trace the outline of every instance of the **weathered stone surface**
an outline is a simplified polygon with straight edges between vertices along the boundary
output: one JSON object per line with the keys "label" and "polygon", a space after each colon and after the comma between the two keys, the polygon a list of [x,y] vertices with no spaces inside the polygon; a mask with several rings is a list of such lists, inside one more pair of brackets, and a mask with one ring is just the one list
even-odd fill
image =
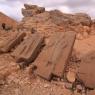
{"label": "weathered stone surface", "polygon": [[61,38],[62,41],[62,37],[65,35],[63,33],[57,32],[50,38],[48,45],[45,46],[40,54],[34,63],[34,64],[37,68],[35,72],[34,73],[45,79],[50,80],[52,76],[52,72],[55,64],[55,62],[57,59],[59,55],[58,53],[60,53],[60,51],[57,52],[56,50],[55,52],[57,53],[54,55],[53,53],[55,49],[56,42],[57,44],[59,40],[57,39]]}
{"label": "weathered stone surface", "polygon": [[34,5],[24,4],[24,7],[27,9],[33,9],[37,8],[37,5]]}
{"label": "weathered stone surface", "polygon": [[78,22],[85,26],[90,26],[92,22],[91,19],[91,18],[88,14],[84,13],[76,13],[75,16],[75,22],[77,22],[78,24]]}
{"label": "weathered stone surface", "polygon": [[34,61],[35,57],[36,58],[40,51],[42,47],[44,41],[44,37],[37,33],[34,34],[28,38],[23,41],[15,50],[12,54],[12,57],[13,55],[16,59],[16,60],[18,63],[23,62],[30,63],[28,62]]}
{"label": "weathered stone surface", "polygon": [[92,21],[91,20],[90,16],[84,13],[80,13],[72,14],[61,13],[60,11],[56,10],[54,11],[50,11],[50,12],[52,16],[52,17],[56,18],[54,17],[58,18],[59,15],[60,19],[59,21],[62,20],[62,22],[65,22],[65,24],[73,26],[76,26],[80,24],[84,26],[90,26]]}
{"label": "weathered stone surface", "polygon": [[[50,80],[53,74],[54,75],[55,75],[62,78],[63,76],[63,74],[65,66],[67,63],[69,59],[69,57],[71,53],[72,49],[75,39],[75,33],[71,32],[62,33],[58,32],[56,32],[51,38],[48,44],[42,51],[35,62],[34,63],[34,64],[37,68],[35,72],[36,74],[48,80]],[[68,43],[68,39],[71,39],[70,43]]]}
{"label": "weathered stone surface", "polygon": [[[9,17],[1,12],[0,13],[0,29],[8,30],[7,29],[9,30],[18,28],[17,27],[18,22]],[[5,25],[5,28],[2,26]],[[11,29],[9,29],[9,28],[10,28]]]}
{"label": "weathered stone surface", "polygon": [[80,66],[78,72],[78,80],[80,80],[86,87],[91,88],[95,88],[95,52],[93,51],[94,52],[90,53],[84,57],[81,63],[80,62]]}
{"label": "weathered stone surface", "polygon": [[23,16],[28,17],[34,16],[32,15],[34,14],[32,10],[27,10],[22,8],[22,12]]}
{"label": "weathered stone surface", "polygon": [[39,7],[36,5],[32,5],[24,4],[25,9],[22,8],[22,13],[24,17],[31,17],[31,16],[39,14],[45,12],[45,8],[43,7]]}
{"label": "weathered stone surface", "polygon": [[95,95],[95,90],[90,90],[92,91],[88,91],[87,94],[88,95]]}
{"label": "weathered stone surface", "polygon": [[[83,13],[69,14],[63,13],[57,10],[49,11],[44,11],[36,14],[35,9],[36,6],[33,6],[32,10],[31,9],[31,7],[32,5],[27,6],[26,4],[26,9],[22,10],[25,11],[27,11],[26,14],[27,16],[25,16],[21,23],[20,23],[18,28],[22,29],[26,28],[24,29],[29,29],[31,30],[33,28],[39,32],[43,32],[46,33],[47,36],[47,32],[52,34],[52,32],[57,32],[57,31],[61,32],[68,31],[76,31],[77,33],[81,33],[82,36],[84,34],[82,34],[85,30],[85,32],[89,32],[90,31],[90,27],[92,22],[90,17],[87,14]],[[29,11],[29,15],[31,15],[29,16],[28,17],[28,13]],[[33,12],[30,12],[32,11],[33,9]],[[34,17],[33,14],[34,14],[35,14]],[[32,17],[29,17],[31,16],[32,15]]]}
{"label": "weathered stone surface", "polygon": [[[54,68],[53,74],[59,77],[63,77],[63,73],[65,70],[65,68],[67,64],[70,59],[70,57],[72,53],[73,48],[76,36],[75,32],[69,31],[71,32],[67,32],[63,35],[65,35],[63,39],[63,43],[61,43],[61,40],[60,43],[60,47],[56,50],[57,52],[60,48],[61,46],[62,52],[61,50],[61,54],[59,58],[56,63],[55,67]],[[65,44],[66,45],[62,47],[62,44]]]}
{"label": "weathered stone surface", "polygon": [[[2,40],[1,44],[0,45],[0,52],[3,53],[7,53],[8,52],[22,41],[26,34],[22,32],[13,32],[13,33],[11,36],[9,35],[3,39]],[[11,34],[12,32],[8,33]]]}
{"label": "weathered stone surface", "polygon": [[91,29],[90,33],[91,35],[95,35],[95,19],[93,20],[92,21]]}

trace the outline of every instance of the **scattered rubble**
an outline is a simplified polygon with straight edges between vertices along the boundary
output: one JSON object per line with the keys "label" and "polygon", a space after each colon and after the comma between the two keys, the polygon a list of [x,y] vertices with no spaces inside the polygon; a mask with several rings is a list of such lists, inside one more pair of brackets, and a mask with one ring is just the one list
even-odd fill
{"label": "scattered rubble", "polygon": [[[84,13],[69,14],[63,13],[57,10],[47,11],[46,12],[45,8],[34,5],[32,5],[24,4],[25,9],[22,9],[22,13],[24,17],[21,22],[20,21],[18,25],[16,24],[18,23],[8,17],[0,13],[0,18],[6,18],[4,19],[0,19],[0,95],[45,95],[94,95],[95,83],[94,64],[95,56],[94,52],[95,50],[95,44],[94,46],[95,40],[95,30],[95,21],[91,20],[90,16]],[[25,67],[24,69],[20,68],[19,66]],[[46,81],[46,80],[50,80],[51,81]],[[72,54],[74,53],[75,55]]]}

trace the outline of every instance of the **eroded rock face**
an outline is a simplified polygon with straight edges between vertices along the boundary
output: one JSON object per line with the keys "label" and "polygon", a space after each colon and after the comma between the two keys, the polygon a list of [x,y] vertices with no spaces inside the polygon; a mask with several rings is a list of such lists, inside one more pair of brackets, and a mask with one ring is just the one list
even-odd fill
{"label": "eroded rock face", "polygon": [[24,4],[25,9],[22,8],[22,13],[24,17],[30,17],[34,15],[36,15],[40,13],[42,13],[46,10],[45,9],[44,7],[39,7],[35,5],[32,5]]}
{"label": "eroded rock face", "polygon": [[80,23],[85,26],[91,26],[91,19],[89,15],[85,13],[76,13],[75,16],[75,21],[76,23]]}
{"label": "eroded rock face", "polygon": [[[64,27],[61,21],[61,19],[59,16],[57,20],[56,17],[54,20],[53,17],[49,12],[43,12],[45,13],[41,13],[31,17],[25,17],[22,21],[19,26],[20,29],[25,29],[32,30],[34,27],[34,30],[37,30],[38,32],[47,33],[47,35],[51,34],[53,32],[57,32],[62,31],[63,32],[64,31]],[[59,20],[60,18],[60,22]]]}
{"label": "eroded rock face", "polygon": [[[32,29],[42,32],[47,33],[47,31],[49,35],[49,33],[51,34],[53,32],[57,32],[72,31],[77,31],[75,32],[80,33],[81,36],[85,36],[85,34],[89,35],[88,34],[89,30],[90,32],[91,23],[92,23],[91,19],[87,14],[83,13],[69,14],[63,13],[58,10],[49,11],[45,11],[45,8],[36,6],[37,5],[29,5],[25,4],[24,7],[25,5],[25,9],[22,9],[22,13],[24,17],[20,23],[18,27],[18,29],[25,29],[32,30]],[[88,33],[84,33],[85,32],[86,32]]]}

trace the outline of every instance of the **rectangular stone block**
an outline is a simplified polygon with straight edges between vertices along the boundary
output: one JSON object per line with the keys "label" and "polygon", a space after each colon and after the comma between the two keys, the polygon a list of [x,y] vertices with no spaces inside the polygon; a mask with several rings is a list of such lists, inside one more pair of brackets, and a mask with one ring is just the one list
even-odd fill
{"label": "rectangular stone block", "polygon": [[56,46],[58,42],[59,44],[59,38],[60,40],[63,36],[64,38],[64,33],[56,32],[58,33],[56,33],[50,38],[49,43],[50,44],[46,45],[38,57],[34,63],[34,64],[37,68],[35,72],[34,73],[45,79],[50,80],[52,76],[52,72],[55,65],[55,63],[60,54],[59,52],[61,51],[56,51]]}
{"label": "rectangular stone block", "polygon": [[26,63],[34,61],[37,56],[41,50],[42,46],[44,42],[44,37],[37,33],[33,34],[31,34],[33,35],[23,41],[15,50],[12,54],[12,56],[16,58],[16,62],[18,63],[22,62],[26,62]]}
{"label": "rectangular stone block", "polygon": [[7,38],[6,36],[4,40],[3,39],[3,44],[0,45],[0,52],[5,53],[10,52],[8,51],[12,51],[10,50],[15,47],[17,45],[22,41],[26,34],[22,32],[16,32],[15,34],[14,32],[12,36],[10,32],[10,36],[9,34]]}
{"label": "rectangular stone block", "polygon": [[49,41],[49,44],[44,47],[44,48],[34,63],[35,68],[36,66],[36,71],[35,69],[34,73],[43,78],[47,80],[50,80],[51,79],[53,75],[55,75],[59,77],[62,77],[63,75],[64,70],[65,66],[66,65],[68,61],[73,48],[74,43],[75,39],[75,33],[73,32],[68,32],[64,33],[60,32],[56,32],[51,38]]}
{"label": "rectangular stone block", "polygon": [[[76,36],[77,35],[73,32],[66,32],[64,36],[63,40],[59,41],[61,42],[59,43],[60,47],[55,50],[57,51],[61,50],[61,53],[58,60],[57,59],[56,64],[53,71],[53,75],[55,75],[59,77],[63,77],[64,72],[65,68],[68,63],[68,62],[70,59],[70,57],[72,53],[75,40]],[[65,44],[65,47],[62,47],[63,44]]]}

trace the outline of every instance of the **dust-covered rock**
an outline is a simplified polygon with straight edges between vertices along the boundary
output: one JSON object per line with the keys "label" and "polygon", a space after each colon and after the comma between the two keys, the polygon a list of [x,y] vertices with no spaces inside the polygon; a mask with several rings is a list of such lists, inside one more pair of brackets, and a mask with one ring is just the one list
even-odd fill
{"label": "dust-covered rock", "polygon": [[95,72],[94,74],[95,70],[95,63],[94,65],[95,59],[95,53],[93,50],[92,52],[88,54],[84,57],[83,57],[82,61],[79,66],[78,75],[78,80],[82,83],[83,83],[84,86],[90,88],[95,88]]}
{"label": "dust-covered rock", "polygon": [[22,13],[24,17],[31,17],[31,16],[39,14],[45,12],[45,8],[43,7],[39,7],[36,5],[32,5],[24,4],[25,10],[23,7],[22,9]]}

